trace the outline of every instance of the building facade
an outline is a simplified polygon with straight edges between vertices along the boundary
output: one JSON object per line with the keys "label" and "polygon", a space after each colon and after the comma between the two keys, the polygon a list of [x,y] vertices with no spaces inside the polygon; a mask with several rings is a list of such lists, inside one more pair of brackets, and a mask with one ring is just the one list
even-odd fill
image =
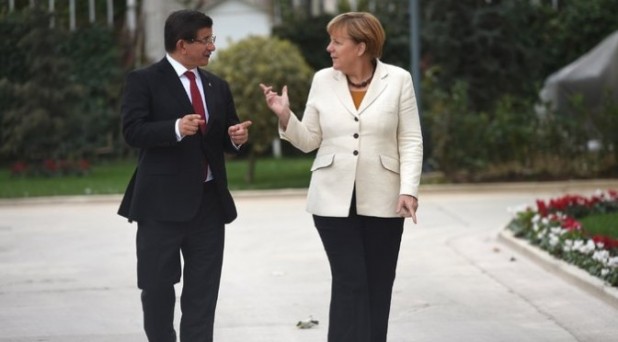
{"label": "building facade", "polygon": [[[164,22],[168,15],[174,11],[184,8],[193,8],[203,11],[213,18],[214,24],[213,31],[217,37],[216,48],[222,51],[231,43],[253,35],[269,36],[273,25],[278,22],[276,15],[277,0],[199,0],[189,1],[148,0],[141,3],[141,17],[144,35],[144,56],[146,63],[158,60],[165,54],[163,38]],[[316,14],[325,12],[333,14],[336,10],[337,0],[290,0],[293,6],[299,8],[307,8],[311,10],[312,14]],[[352,5],[356,4],[356,0],[349,0]]]}

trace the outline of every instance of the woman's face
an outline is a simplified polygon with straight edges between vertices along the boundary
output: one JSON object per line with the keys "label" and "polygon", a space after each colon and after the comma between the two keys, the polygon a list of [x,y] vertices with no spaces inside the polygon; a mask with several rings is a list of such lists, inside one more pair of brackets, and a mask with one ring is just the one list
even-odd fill
{"label": "woman's face", "polygon": [[331,32],[330,41],[326,49],[332,59],[333,67],[334,69],[339,70],[345,73],[350,69],[352,65],[359,62],[364,52],[365,43],[357,43],[349,37],[345,28]]}

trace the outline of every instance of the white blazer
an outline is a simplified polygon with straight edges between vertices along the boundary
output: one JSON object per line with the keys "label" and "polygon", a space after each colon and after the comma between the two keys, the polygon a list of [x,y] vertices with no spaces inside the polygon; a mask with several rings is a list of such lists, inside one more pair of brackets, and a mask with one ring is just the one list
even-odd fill
{"label": "white blazer", "polygon": [[418,196],[423,154],[422,135],[417,105],[410,73],[404,69],[378,61],[374,75],[360,106],[356,109],[344,74],[332,68],[322,69],[314,75],[302,121],[293,113],[285,130],[279,130],[281,138],[288,141],[303,152],[318,151],[311,169],[312,173],[307,200],[307,211],[318,216],[348,217],[353,190],[356,185],[356,210],[359,215],[381,217],[399,217],[396,208],[400,194]]}

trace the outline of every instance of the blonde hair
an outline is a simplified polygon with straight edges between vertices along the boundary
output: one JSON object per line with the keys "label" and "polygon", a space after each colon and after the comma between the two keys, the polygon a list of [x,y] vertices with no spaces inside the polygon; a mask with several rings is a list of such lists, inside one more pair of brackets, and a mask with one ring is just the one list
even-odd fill
{"label": "blonde hair", "polygon": [[385,40],[385,32],[379,20],[372,14],[365,12],[348,12],[337,15],[329,22],[325,30],[330,34],[340,30],[345,29],[350,38],[357,43],[366,43],[366,51],[370,57],[377,59],[382,57],[383,47]]}

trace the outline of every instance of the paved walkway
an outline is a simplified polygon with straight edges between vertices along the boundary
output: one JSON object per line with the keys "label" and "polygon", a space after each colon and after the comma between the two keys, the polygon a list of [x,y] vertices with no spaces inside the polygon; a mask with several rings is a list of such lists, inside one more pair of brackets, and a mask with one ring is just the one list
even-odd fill
{"label": "paved walkway", "polygon": [[[406,222],[392,306],[389,342],[423,342],[470,341],[474,342],[569,341],[610,342],[618,337],[618,308],[572,284],[498,240],[498,235],[511,217],[508,208],[533,203],[536,198],[549,198],[566,192],[589,193],[598,188],[618,187],[618,182],[584,183],[531,184],[526,187],[499,186],[426,187],[421,195],[418,225]],[[119,196],[107,196],[0,202],[0,341],[97,342],[143,342],[139,293],[135,286],[134,226],[115,215]],[[222,285],[216,323],[216,342],[326,342],[330,276],[327,261],[310,216],[304,212],[304,192],[284,192],[270,193],[235,193],[240,218],[228,227]],[[310,316],[321,323],[316,328],[300,330],[294,325]]]}

